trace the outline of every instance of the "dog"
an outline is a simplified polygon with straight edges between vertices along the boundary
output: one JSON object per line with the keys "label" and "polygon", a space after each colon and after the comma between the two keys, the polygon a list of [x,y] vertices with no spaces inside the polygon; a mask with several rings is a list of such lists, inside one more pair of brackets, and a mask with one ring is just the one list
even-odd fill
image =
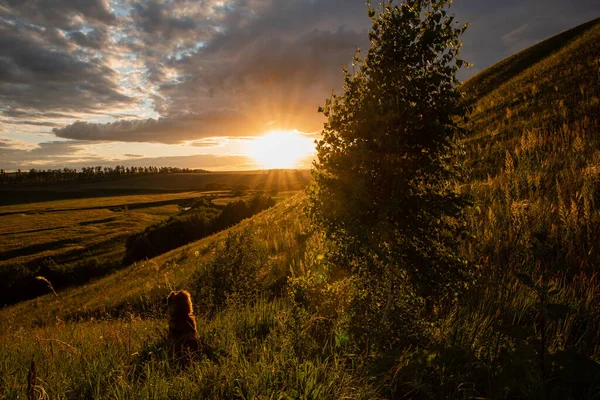
{"label": "dog", "polygon": [[172,346],[175,357],[187,364],[191,361],[192,357],[200,353],[201,350],[196,331],[196,321],[193,312],[193,308],[189,292],[182,290],[176,292],[172,290],[167,299],[167,303],[169,322],[168,338]]}

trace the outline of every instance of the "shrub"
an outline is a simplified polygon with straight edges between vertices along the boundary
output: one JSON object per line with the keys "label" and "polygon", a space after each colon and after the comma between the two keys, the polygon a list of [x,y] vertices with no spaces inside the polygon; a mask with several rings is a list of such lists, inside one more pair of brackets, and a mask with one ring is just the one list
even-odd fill
{"label": "shrub", "polygon": [[260,272],[265,269],[268,259],[267,250],[263,244],[257,240],[249,229],[238,232],[230,232],[224,242],[218,245],[214,251],[214,256],[204,265],[200,266],[192,276],[190,288],[192,292],[197,309],[201,312],[206,312],[210,315],[231,303],[244,303],[251,302],[259,296],[261,291]]}
{"label": "shrub", "polygon": [[258,195],[248,200],[242,200],[229,203],[222,209],[206,200],[200,199],[191,203],[192,209],[170,218],[165,221],[149,226],[141,232],[135,233],[128,237],[126,244],[126,254],[123,261],[126,265],[147,258],[151,258],[229,227],[259,212],[271,207],[275,204],[275,200],[268,196]]}

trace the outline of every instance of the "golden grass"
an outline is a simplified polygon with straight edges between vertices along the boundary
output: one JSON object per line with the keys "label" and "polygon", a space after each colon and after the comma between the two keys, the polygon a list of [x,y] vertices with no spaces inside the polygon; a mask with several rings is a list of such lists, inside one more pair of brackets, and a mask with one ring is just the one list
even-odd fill
{"label": "golden grass", "polygon": [[[212,244],[227,237],[227,230],[219,233],[161,255],[151,260],[134,264],[100,280],[74,288],[67,289],[59,293],[60,299],[47,295],[0,310],[0,332],[7,332],[19,326],[42,325],[69,318],[106,316],[116,312],[125,312],[134,306],[137,312],[155,311],[156,304],[174,288],[180,288],[187,281],[194,270],[211,256],[209,249]],[[285,268],[293,267],[301,262],[292,258],[300,253],[298,236],[307,234],[308,224],[302,210],[302,195],[297,195],[250,219],[243,221],[232,229],[243,229],[249,226],[262,238],[272,254],[274,260],[280,259],[281,263],[291,261],[291,266],[284,265]]]}

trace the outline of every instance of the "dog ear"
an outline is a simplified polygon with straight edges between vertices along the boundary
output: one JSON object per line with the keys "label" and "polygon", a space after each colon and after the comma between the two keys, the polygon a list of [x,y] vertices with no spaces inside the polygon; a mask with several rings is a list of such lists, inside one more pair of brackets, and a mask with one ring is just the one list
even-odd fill
{"label": "dog ear", "polygon": [[176,294],[176,292],[175,291],[171,291],[167,298],[167,306],[169,305],[170,301]]}

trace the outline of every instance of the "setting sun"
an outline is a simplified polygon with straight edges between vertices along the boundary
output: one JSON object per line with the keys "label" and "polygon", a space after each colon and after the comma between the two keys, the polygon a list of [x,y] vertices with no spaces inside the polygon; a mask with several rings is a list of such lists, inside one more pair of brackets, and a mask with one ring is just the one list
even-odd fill
{"label": "setting sun", "polygon": [[296,131],[272,131],[256,139],[249,144],[248,149],[248,154],[252,157],[264,168],[290,168],[297,167],[299,162],[303,159],[311,155],[315,151],[314,140],[303,135]]}

